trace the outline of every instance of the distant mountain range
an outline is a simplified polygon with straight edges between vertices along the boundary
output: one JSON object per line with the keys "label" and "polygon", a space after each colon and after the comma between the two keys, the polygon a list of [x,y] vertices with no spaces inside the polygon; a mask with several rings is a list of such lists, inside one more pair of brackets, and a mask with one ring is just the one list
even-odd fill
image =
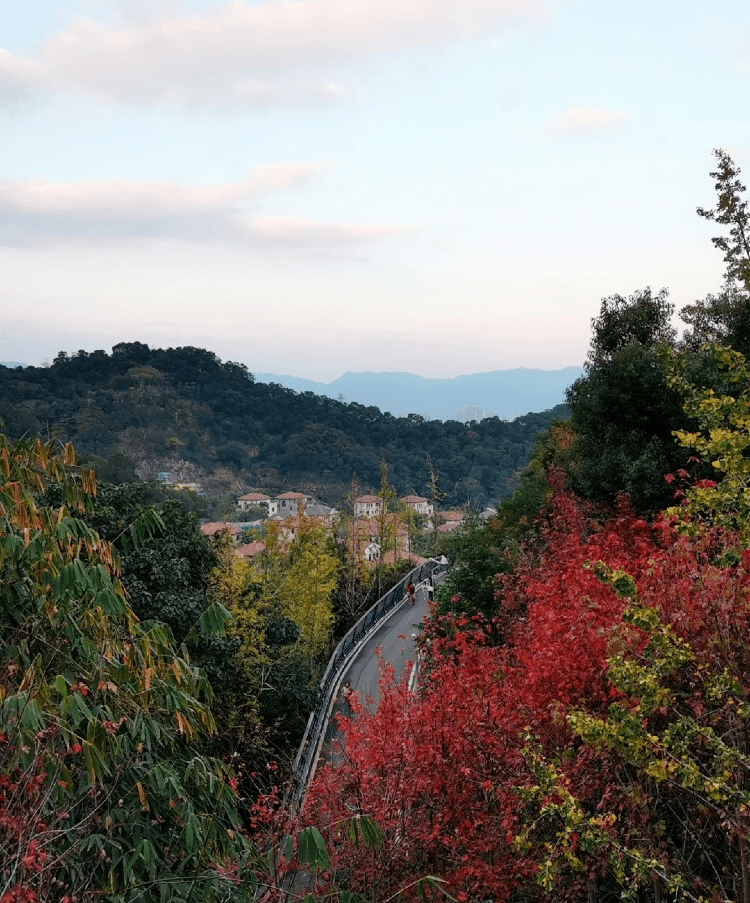
{"label": "distant mountain range", "polygon": [[[325,383],[294,376],[254,372],[256,381],[269,384],[274,383],[298,392],[309,392],[331,398],[376,407],[397,417],[418,413],[427,419],[469,421],[495,415],[510,421],[520,414],[548,410],[565,401],[565,390],[585,371],[580,367],[571,366],[557,370],[521,368],[458,376],[450,379],[428,378],[405,372],[347,372],[332,382]],[[0,361],[0,365],[12,368],[27,365],[16,361]]]}
{"label": "distant mountain range", "polygon": [[565,389],[584,373],[582,367],[571,367],[555,370],[520,368],[465,375],[449,379],[427,378],[410,373],[390,372],[347,372],[333,382],[325,383],[291,376],[254,372],[256,381],[276,384],[300,392],[312,392],[318,395],[375,406],[398,417],[414,413],[429,419],[466,421],[494,415],[510,420],[529,411],[545,411],[565,401]]}
{"label": "distant mountain range", "polygon": [[[201,483],[208,495],[225,499],[227,504],[250,489],[261,489],[269,495],[289,489],[304,491],[337,506],[350,489],[353,473],[364,492],[375,490],[381,481],[381,461],[389,466],[389,477],[398,494],[429,494],[430,461],[447,507],[471,501],[480,508],[510,495],[534,448],[535,434],[571,414],[565,404],[554,405],[573,373],[559,381],[559,395],[549,391],[537,404],[543,411],[529,412],[534,403],[528,389],[544,371],[516,371],[505,387],[516,385],[507,414],[521,410],[522,416],[505,422],[493,416],[468,427],[462,423],[385,415],[376,406],[353,401],[357,381],[384,380],[391,390],[412,393],[403,403],[405,410],[429,412],[427,386],[445,394],[458,380],[425,380],[406,374],[351,374],[324,388],[329,392],[345,388],[350,403],[253,379],[244,365],[221,361],[213,352],[193,347],[157,349],[137,341],[114,346],[111,356],[102,351],[58,355],[48,367],[0,368],[0,421],[11,442],[23,436],[51,436],[74,444],[79,456],[105,480],[156,479],[167,472],[175,483]],[[468,398],[501,409],[497,392],[485,395],[473,390],[473,394],[453,397],[476,420],[480,413],[464,404]],[[493,374],[473,377],[480,382]]]}

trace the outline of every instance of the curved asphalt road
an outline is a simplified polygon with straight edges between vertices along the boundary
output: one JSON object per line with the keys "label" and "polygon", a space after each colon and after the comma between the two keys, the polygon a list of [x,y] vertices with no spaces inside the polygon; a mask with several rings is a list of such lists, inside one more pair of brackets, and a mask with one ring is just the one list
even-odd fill
{"label": "curved asphalt road", "polygon": [[[416,588],[415,603],[410,607],[405,597],[402,602],[360,648],[342,675],[340,687],[348,680],[353,691],[357,693],[362,704],[372,712],[377,706],[379,695],[378,681],[380,675],[378,665],[378,649],[383,660],[393,666],[396,680],[400,680],[409,663],[415,663],[416,655],[412,634],[418,634],[422,620],[429,612],[427,584],[421,584]],[[321,757],[329,762],[331,745],[338,735],[336,720],[333,716],[338,712],[349,715],[348,706],[339,689],[323,739]]]}

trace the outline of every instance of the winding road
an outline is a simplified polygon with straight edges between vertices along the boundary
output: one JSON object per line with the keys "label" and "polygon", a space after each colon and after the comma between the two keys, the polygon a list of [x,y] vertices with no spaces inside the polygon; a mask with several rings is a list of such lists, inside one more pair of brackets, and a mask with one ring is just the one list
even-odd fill
{"label": "winding road", "polygon": [[[419,631],[422,620],[429,612],[428,587],[424,583],[417,586],[414,605],[410,605],[406,599],[389,615],[379,627],[361,646],[341,677],[340,688],[348,680],[353,691],[357,693],[361,702],[371,712],[376,709],[379,698],[378,682],[380,677],[378,651],[383,661],[389,663],[394,669],[396,681],[400,680],[404,673],[416,660],[416,651],[413,638]],[[339,734],[334,716],[338,712],[348,715],[348,707],[339,688],[327,725],[320,755],[326,761],[330,760],[333,742]]]}

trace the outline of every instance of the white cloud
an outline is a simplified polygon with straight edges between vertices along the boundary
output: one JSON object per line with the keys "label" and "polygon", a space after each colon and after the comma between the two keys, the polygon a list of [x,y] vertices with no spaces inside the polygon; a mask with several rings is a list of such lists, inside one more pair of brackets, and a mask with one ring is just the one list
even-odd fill
{"label": "white cloud", "polygon": [[53,183],[46,180],[27,182],[0,181],[0,206],[8,210],[33,214],[55,216],[86,213],[89,217],[106,218],[129,218],[135,215],[153,218],[195,214],[220,208],[265,192],[304,183],[320,170],[320,164],[262,164],[254,166],[247,181],[218,186],[204,187],[183,186],[173,182],[151,183],[129,183],[115,180],[83,183]]}
{"label": "white cloud", "polygon": [[36,106],[42,81],[42,76],[38,66],[33,62],[16,57],[0,47],[0,109],[15,114],[22,113]]}
{"label": "white cloud", "polygon": [[238,243],[270,250],[281,250],[305,247],[319,249],[346,247],[378,240],[407,231],[404,227],[389,225],[358,225],[336,224],[288,216],[251,216],[248,208],[260,194],[305,182],[321,167],[316,164],[267,164],[254,167],[247,181],[218,186],[192,187],[170,182],[156,183],[129,183],[118,181],[60,184],[42,180],[31,182],[0,181],[0,247],[45,247],[68,244],[108,245],[163,239],[201,243],[212,242]]}
{"label": "white cloud", "polygon": [[548,120],[544,131],[546,136],[556,138],[584,135],[593,135],[606,133],[624,126],[630,121],[630,117],[627,113],[591,107],[572,107]]}
{"label": "white cloud", "polygon": [[5,69],[27,84],[36,83],[119,102],[148,106],[166,104],[190,107],[254,108],[284,101],[329,101],[343,95],[345,89],[331,83],[330,72],[335,65],[369,56],[457,39],[483,32],[501,20],[536,17],[545,13],[545,0],[463,0],[459,3],[442,0],[269,0],[256,6],[237,0],[199,14],[179,15],[113,28],[81,18],[48,42],[34,60],[18,58],[6,51],[0,61],[0,75]]}

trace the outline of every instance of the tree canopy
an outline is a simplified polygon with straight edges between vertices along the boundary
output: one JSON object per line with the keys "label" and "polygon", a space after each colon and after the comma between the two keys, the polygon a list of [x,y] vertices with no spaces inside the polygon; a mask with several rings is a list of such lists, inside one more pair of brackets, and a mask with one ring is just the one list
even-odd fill
{"label": "tree canopy", "polygon": [[[114,901],[221,900],[242,896],[253,879],[249,865],[255,853],[240,827],[232,774],[223,763],[202,754],[196,744],[214,730],[207,679],[174,644],[169,628],[155,621],[139,621],[127,599],[116,551],[81,518],[91,515],[95,484],[91,471],[75,471],[72,447],[28,438],[12,445],[0,435],[0,810],[1,883],[3,900],[70,900],[88,892]],[[204,631],[220,631],[227,615],[215,605],[201,613]],[[161,526],[153,516],[134,525],[132,541],[138,543]],[[52,488],[58,500],[51,505],[38,501],[38,493]]]}

